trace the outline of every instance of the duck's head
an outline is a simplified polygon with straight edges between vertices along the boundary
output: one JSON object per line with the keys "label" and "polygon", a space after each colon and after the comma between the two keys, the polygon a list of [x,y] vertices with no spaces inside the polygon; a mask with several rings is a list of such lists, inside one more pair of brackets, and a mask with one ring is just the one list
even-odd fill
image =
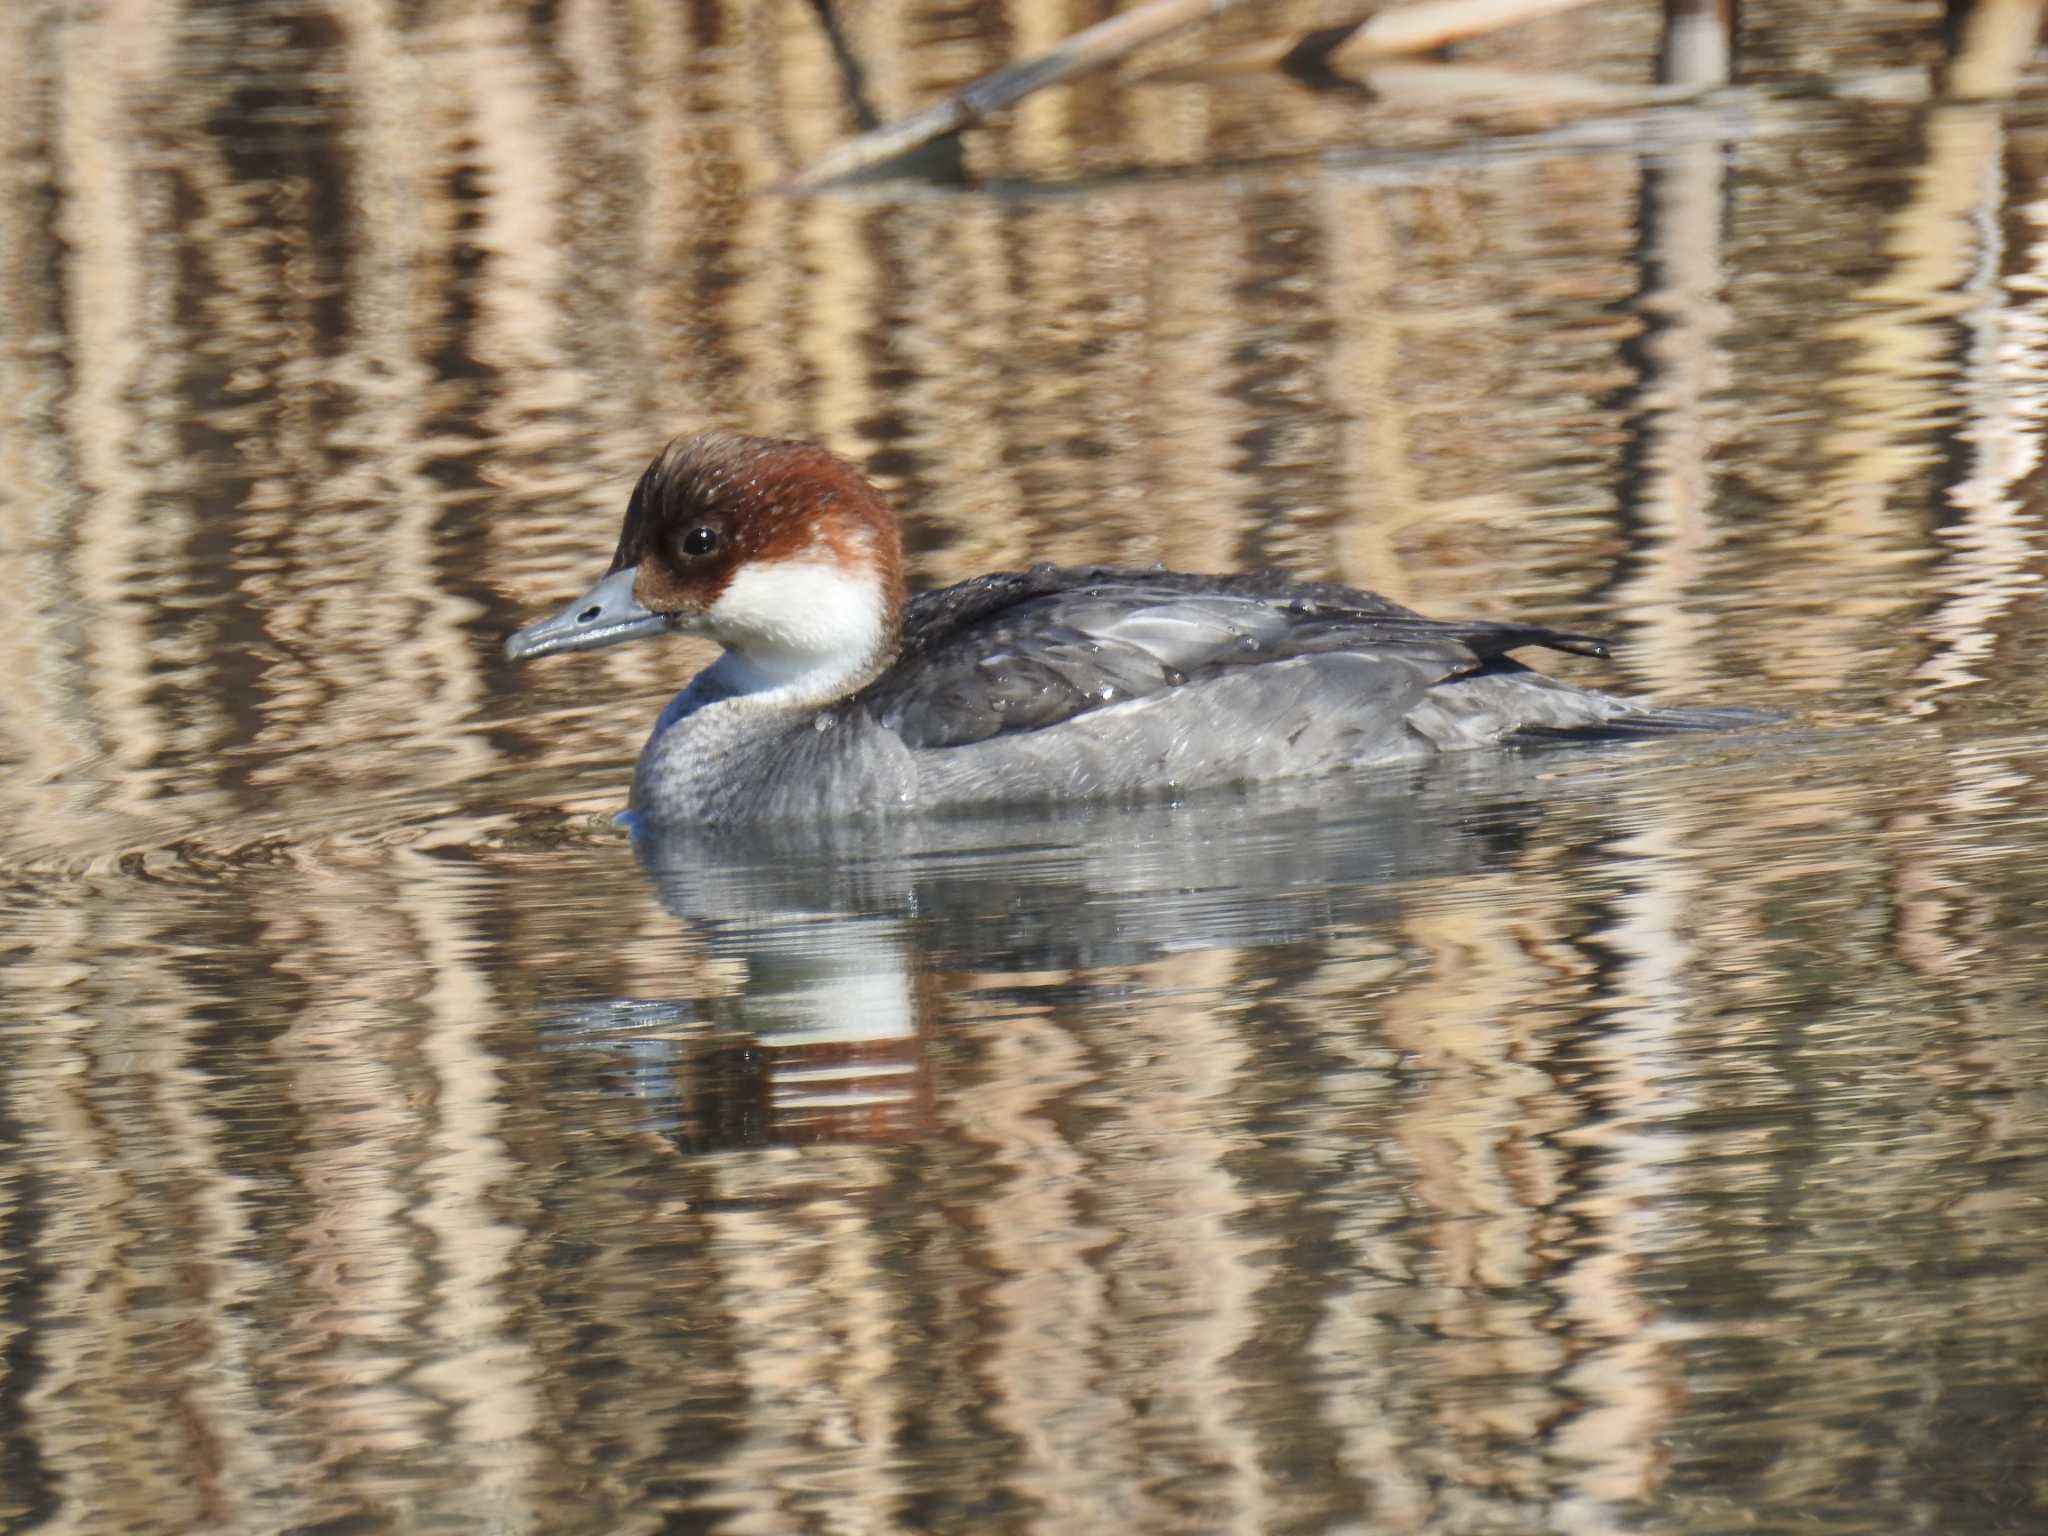
{"label": "duck's head", "polygon": [[631,496],[615,556],[605,577],[557,614],[513,633],[504,644],[509,659],[523,660],[674,631],[709,636],[738,658],[747,688],[773,687],[805,677],[870,667],[893,649],[904,601],[900,536],[894,515],[859,470],[815,444],[712,432],[672,441],[648,466]]}

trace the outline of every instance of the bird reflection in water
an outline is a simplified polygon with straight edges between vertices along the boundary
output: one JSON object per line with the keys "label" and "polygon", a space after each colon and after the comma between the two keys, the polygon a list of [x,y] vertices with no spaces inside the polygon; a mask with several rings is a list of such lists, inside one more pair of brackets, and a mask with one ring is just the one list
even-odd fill
{"label": "bird reflection in water", "polygon": [[556,1047],[603,1052],[617,1085],[647,1100],[651,1125],[687,1152],[839,1142],[888,1143],[918,1139],[932,1128],[939,1093],[928,1045],[936,1018],[967,994],[990,1007],[1174,953],[1283,944],[1397,919],[1406,885],[1512,862],[1540,809],[1554,755],[1537,752],[1345,784],[1268,786],[1176,804],[1043,808],[875,825],[787,826],[712,834],[635,826],[633,846],[665,909],[742,981],[710,1001],[610,1000],[561,1010],[551,1031]]}

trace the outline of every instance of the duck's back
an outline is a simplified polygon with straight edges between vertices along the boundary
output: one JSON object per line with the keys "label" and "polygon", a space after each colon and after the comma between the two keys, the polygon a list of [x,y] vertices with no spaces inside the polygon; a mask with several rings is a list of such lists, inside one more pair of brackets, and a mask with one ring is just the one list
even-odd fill
{"label": "duck's back", "polygon": [[[849,709],[885,724],[915,749],[950,748],[1039,732],[1109,708],[1156,698],[1196,700],[1204,685],[1241,675],[1272,682],[1276,665],[1310,658],[1346,656],[1368,659],[1385,669],[1381,691],[1390,705],[1415,689],[1494,666],[1526,676],[1505,654],[1526,645],[1604,656],[1605,646],[1589,637],[1525,625],[1431,620],[1371,593],[1263,572],[1230,577],[1041,566],[1027,572],[988,576],[913,599],[906,614],[900,658],[883,676],[846,703]],[[1341,688],[1332,702],[1361,703],[1356,693]]]}
{"label": "duck's back", "polygon": [[1626,734],[1731,723],[1713,712],[1673,714],[1556,681],[1519,664],[1508,653],[1523,646],[1605,656],[1604,644],[1587,636],[1527,625],[1429,619],[1374,594],[1267,573],[1227,577],[1040,566],[1027,572],[985,577],[912,600],[897,663],[837,709],[850,724],[879,730],[909,749],[921,803],[1099,795],[1318,773],[1349,765],[1390,762],[1522,737]]}

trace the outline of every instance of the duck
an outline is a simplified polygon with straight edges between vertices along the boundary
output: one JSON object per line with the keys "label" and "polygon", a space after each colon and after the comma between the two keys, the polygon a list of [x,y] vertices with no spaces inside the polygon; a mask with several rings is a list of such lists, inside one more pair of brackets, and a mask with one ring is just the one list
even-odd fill
{"label": "duck", "polygon": [[636,482],[609,569],[583,596],[505,639],[505,655],[515,663],[675,633],[710,637],[723,651],[662,709],[634,770],[629,819],[660,827],[930,814],[954,808],[1182,795],[1211,787],[1422,762],[1443,754],[1577,741],[1613,741],[1737,727],[1765,718],[1745,708],[1672,708],[1574,685],[1514,659],[1524,649],[1606,658],[1610,647],[1597,637],[1520,622],[1429,618],[1372,592],[1268,570],[1216,575],[1042,563],[909,595],[899,523],[887,501],[854,464],[814,442],[707,431],[669,441]]}

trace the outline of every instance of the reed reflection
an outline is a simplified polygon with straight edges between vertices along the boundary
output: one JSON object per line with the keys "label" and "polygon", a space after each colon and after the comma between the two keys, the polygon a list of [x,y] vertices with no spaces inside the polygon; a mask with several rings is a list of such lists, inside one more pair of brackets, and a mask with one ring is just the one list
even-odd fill
{"label": "reed reflection", "polygon": [[[130,1533],[449,1525],[542,1530],[1722,1530],[1730,1518],[1861,1534],[1873,1512],[1970,1531],[2041,1524],[2043,1103],[2041,542],[2042,128],[2034,105],[1905,107],[1816,98],[1812,81],[1929,56],[1926,7],[1746,6],[1742,90],[1712,110],[1642,113],[1617,133],[1488,141],[1295,89],[1090,86],[972,135],[958,169],[1018,183],[795,202],[761,194],[847,127],[840,67],[808,12],[771,7],[258,0],[241,5],[0,3],[0,562],[18,619],[0,634],[3,828],[0,1524]],[[1227,568],[1270,557],[1444,612],[1516,612],[1634,637],[1617,687],[1756,700],[1877,730],[1712,758],[1524,762],[1536,779],[1138,816],[951,830],[929,845],[648,850],[655,900],[605,832],[648,715],[689,663],[659,648],[515,683],[496,660],[512,615],[578,580],[655,440],[711,424],[829,439],[889,482],[927,584],[1049,557]],[[878,4],[845,13],[875,113],[892,118],[1081,17]],[[1655,37],[1649,6],[1538,29],[1521,61],[1643,79]]]}
{"label": "reed reflection", "polygon": [[[688,927],[708,967],[735,980],[730,992],[700,1000],[614,999],[559,1014],[550,1039],[633,1054],[635,1039],[691,1033],[691,1045],[638,1063],[634,1091],[657,1102],[674,1093],[677,1125],[692,1146],[756,1145],[838,1138],[890,1141],[929,1131],[934,1107],[928,1060],[935,988],[953,994],[963,965],[973,972],[972,995],[992,999],[1031,993],[1048,977],[1151,964],[1164,956],[1303,943],[1335,927],[1385,921],[1397,905],[1388,888],[1404,881],[1452,876],[1511,854],[1527,792],[1542,779],[1533,763],[1514,759],[1450,769],[1497,809],[1417,815],[1405,780],[1344,797],[1346,820],[1327,818],[1324,787],[1277,786],[1251,800],[1225,795],[1196,806],[1029,808],[883,824],[766,827],[711,835],[673,827],[639,829],[634,847],[665,908]],[[666,1092],[652,1078],[670,1070],[678,1081]]]}
{"label": "reed reflection", "polygon": [[[1555,994],[1550,968],[1476,962],[1519,954],[1518,923],[1553,922],[1513,892],[1564,772],[1541,755],[1444,765],[1413,783],[1289,786],[1173,807],[1096,808],[709,836],[641,833],[635,851],[714,994],[613,1000],[554,1015],[548,1045],[595,1062],[643,1126],[693,1162],[705,1265],[741,1287],[722,1327],[760,1397],[708,1497],[788,1514],[806,1506],[743,1492],[794,1457],[816,1462],[836,1413],[872,1419],[902,1379],[933,1383],[939,1412],[964,1414],[1009,1498],[1106,1518],[1121,1499],[1143,1528],[1257,1529],[1340,1510],[1431,1507],[1425,1487],[1505,1432],[1584,1418],[1544,1383],[1567,1359],[1535,1323],[1569,1272],[1600,1308],[1633,1318],[1624,1265],[1601,1273],[1551,1225],[1571,1172],[1531,1124],[1580,1125],[1587,1106],[1514,1055],[1543,1048],[1499,1011],[1504,997]],[[1632,1401],[1585,1356],[1584,1390],[1624,1422],[1581,1437],[1573,1457],[1606,1470],[1575,1483],[1593,1503],[1643,1494],[1654,1479],[1640,1457],[1667,1393]],[[1402,1387],[1404,1335],[1424,1321],[1466,1344],[1431,1348],[1436,1387]],[[798,1255],[847,1315],[795,1308],[783,1293]],[[828,1455],[825,1483],[846,1490],[882,1472],[873,1448]],[[1537,1455],[1495,1496],[1519,1508],[1564,1473]],[[1472,1442],[1428,1473],[1413,1436],[1441,1439],[1449,1417]],[[1322,1468],[1297,1491],[1267,1475],[1276,1458]],[[1480,1413],[1463,1379],[1521,1384]],[[1497,919],[1437,896],[1496,889]],[[868,1338],[858,1357],[836,1333]]]}

